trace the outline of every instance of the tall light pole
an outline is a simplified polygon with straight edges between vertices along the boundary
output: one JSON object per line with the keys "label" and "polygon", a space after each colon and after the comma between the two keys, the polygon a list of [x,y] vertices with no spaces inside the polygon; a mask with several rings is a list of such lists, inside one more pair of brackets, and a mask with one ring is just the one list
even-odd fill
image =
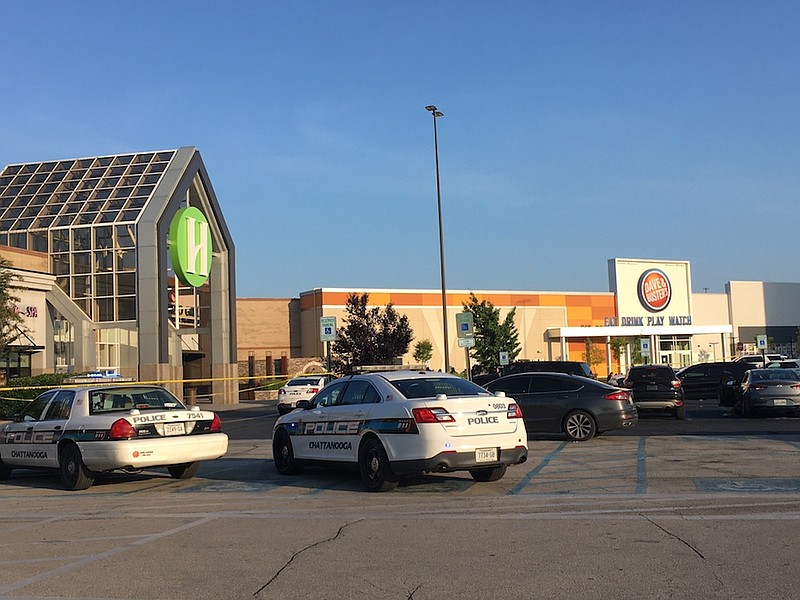
{"label": "tall light pole", "polygon": [[424,108],[431,113],[433,118],[434,140],[437,196],[440,257],[442,301],[443,334],[444,336],[443,344],[444,350],[444,372],[450,371],[447,309],[446,292],[444,251],[443,232],[442,209],[439,165],[438,142],[437,118],[443,116],[443,113],[438,110],[436,106],[430,105]]}

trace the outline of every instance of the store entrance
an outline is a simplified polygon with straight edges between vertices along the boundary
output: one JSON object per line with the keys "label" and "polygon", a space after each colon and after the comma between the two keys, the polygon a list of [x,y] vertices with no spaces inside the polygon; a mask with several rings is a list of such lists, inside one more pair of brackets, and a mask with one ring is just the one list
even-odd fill
{"label": "store entrance", "polygon": [[684,367],[692,364],[691,347],[691,336],[662,336],[659,340],[659,363],[669,365],[676,369]]}

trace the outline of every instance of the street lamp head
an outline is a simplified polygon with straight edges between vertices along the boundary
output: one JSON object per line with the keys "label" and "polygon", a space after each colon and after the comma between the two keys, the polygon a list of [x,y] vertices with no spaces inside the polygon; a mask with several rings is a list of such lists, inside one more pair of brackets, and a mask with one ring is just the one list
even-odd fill
{"label": "street lamp head", "polygon": [[434,118],[440,117],[444,116],[442,112],[438,111],[437,107],[433,105],[430,105],[425,107],[425,109],[431,112]]}
{"label": "street lamp head", "polygon": [[437,107],[433,105],[428,105],[430,106],[426,106],[425,109],[431,112],[435,112],[437,109]]}

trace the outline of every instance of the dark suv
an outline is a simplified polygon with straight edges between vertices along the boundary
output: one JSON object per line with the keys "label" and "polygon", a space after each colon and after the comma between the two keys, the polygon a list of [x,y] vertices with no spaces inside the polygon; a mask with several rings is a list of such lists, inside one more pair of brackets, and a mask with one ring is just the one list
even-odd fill
{"label": "dark suv", "polygon": [[753,365],[744,361],[736,362],[716,362],[696,364],[682,369],[678,375],[681,380],[686,399],[701,399],[705,400],[718,399],[720,406],[731,407],[737,402],[736,391],[745,374]]}
{"label": "dark suv", "polygon": [[679,421],[685,419],[684,393],[681,382],[671,367],[667,365],[643,365],[631,367],[622,385],[631,390],[634,403],[640,411],[653,409],[670,411]]}
{"label": "dark suv", "polygon": [[541,361],[521,360],[502,367],[502,371],[488,374],[476,375],[472,378],[473,382],[479,385],[485,385],[489,382],[501,376],[530,372],[550,372],[570,374],[591,378],[593,377],[590,367],[586,362],[570,361]]}

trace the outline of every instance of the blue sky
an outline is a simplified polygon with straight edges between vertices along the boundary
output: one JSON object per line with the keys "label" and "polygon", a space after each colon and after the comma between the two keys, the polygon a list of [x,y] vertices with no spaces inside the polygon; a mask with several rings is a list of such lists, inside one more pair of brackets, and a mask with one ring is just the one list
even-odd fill
{"label": "blue sky", "polygon": [[797,232],[800,184],[800,3],[776,1],[441,1],[208,2],[204,0],[130,3],[58,1],[7,2],[0,23],[3,92],[0,96],[0,164],[196,146],[200,150],[236,244],[238,297],[291,297],[315,287],[440,289],[432,117],[423,107],[434,103],[445,114],[438,122],[447,288],[460,290],[607,291],[607,259],[615,257],[691,260],[694,291],[721,292],[728,280],[798,281]]}

